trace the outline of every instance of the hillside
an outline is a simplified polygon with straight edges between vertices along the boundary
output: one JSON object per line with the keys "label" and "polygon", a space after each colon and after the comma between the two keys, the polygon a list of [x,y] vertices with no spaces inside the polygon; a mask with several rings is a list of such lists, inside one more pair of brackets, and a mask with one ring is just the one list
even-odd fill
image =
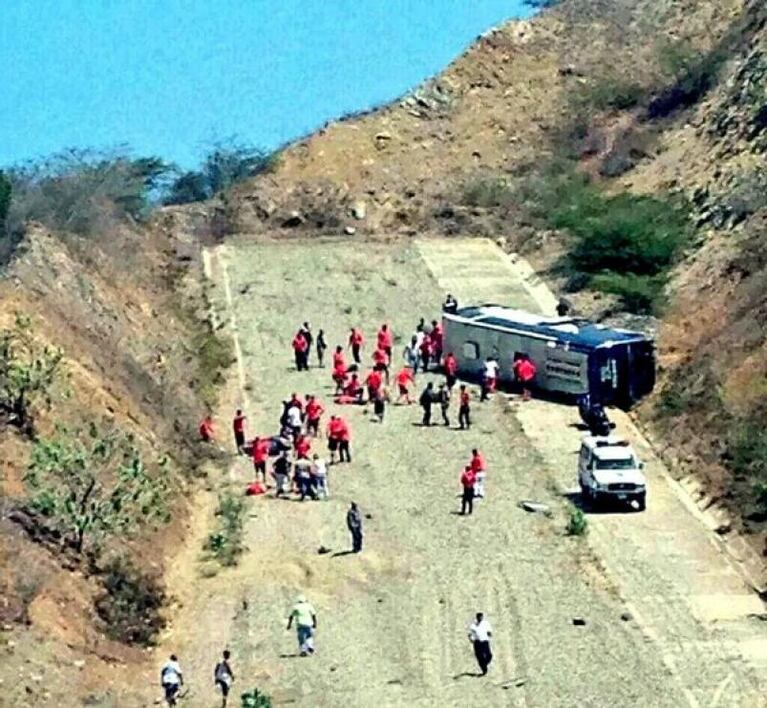
{"label": "hillside", "polygon": [[[335,122],[282,151],[277,172],[240,187],[225,205],[233,230],[255,232],[319,232],[482,235],[502,240],[508,250],[522,252],[560,292],[568,285],[555,265],[568,246],[567,235],[532,220],[514,190],[497,198],[491,187],[498,182],[521,183],[544,162],[575,155],[578,169],[593,176],[607,193],[674,195],[685,199],[696,231],[691,243],[673,268],[661,321],[638,322],[658,332],[661,379],[655,396],[638,410],[639,419],[667,443],[666,455],[675,459],[679,473],[692,470],[704,480],[711,500],[729,505],[755,533],[765,529],[764,468],[758,460],[767,443],[758,431],[764,418],[765,345],[764,306],[765,130],[765,6],[756,0],[669,2],[570,0],[528,22],[513,22],[489,31],[441,74],[390,106]],[[664,73],[664,47],[684,45],[694,51],[704,76],[691,95],[677,96],[685,81]],[[587,291],[568,295],[584,313],[605,317],[615,312],[614,300]],[[593,97],[625,86],[647,94],[624,109],[609,93],[600,105]]]}
{"label": "hillside", "polygon": [[[220,607],[197,592],[197,563],[213,517],[214,491],[241,470],[227,452],[197,443],[196,425],[203,410],[216,410],[229,421],[233,396],[220,371],[233,361],[227,338],[219,338],[214,309],[223,296],[203,275],[202,248],[231,240],[252,260],[239,265],[236,298],[264,318],[267,336],[253,329],[246,357],[259,359],[261,339],[279,347],[275,312],[258,300],[279,302],[281,252],[271,251],[275,272],[254,285],[248,280],[262,261],[252,244],[342,235],[350,244],[407,244],[416,236],[492,238],[507,251],[523,253],[554,291],[568,296],[577,311],[608,321],[629,322],[657,333],[660,376],[656,392],[632,414],[676,476],[697,475],[709,505],[723,504],[761,550],[767,533],[767,194],[767,8],[761,0],[566,0],[531,20],[490,29],[440,74],[390,105],[335,121],[281,151],[273,169],[204,203],[159,209],[145,222],[125,221],[85,237],[31,223],[6,264],[7,244],[1,244],[0,328],[12,328],[16,312],[29,317],[34,343],[62,348],[62,372],[30,431],[20,428],[4,412],[0,418],[1,493],[0,616],[5,655],[0,677],[18,706],[45,698],[54,704],[145,705],[136,677],[154,676],[156,657],[140,645],[164,639],[160,629],[184,603],[163,593],[178,591],[193,609],[202,596],[211,615],[197,628],[199,669],[207,671],[206,630],[228,624],[247,624],[247,603],[231,594]],[[128,534],[115,527],[105,543],[76,554],[24,482],[40,440],[53,439],[60,423],[72,430],[119,428],[130,435],[152,475],[166,485],[169,519],[151,518]],[[554,219],[558,196],[615,205],[683,212],[689,231],[653,278],[652,306],[627,314],[626,293],[597,288],[599,277],[577,278],[568,261],[579,235]],[[316,552],[296,530],[290,555],[248,559],[277,586],[313,576],[305,554]],[[336,248],[350,303],[358,290],[357,271],[368,269],[382,299],[396,285],[397,254],[380,248],[387,278],[381,281],[359,252]],[[410,572],[376,555],[355,577],[338,570],[332,581],[349,594],[388,575],[400,581]],[[511,423],[530,494],[559,503],[534,475],[541,466],[517,424]],[[614,610],[618,603],[606,577],[575,553],[593,584],[579,593]],[[205,586],[252,593],[252,577],[240,569]],[[276,402],[284,366],[276,357],[246,373],[271,371],[267,389]],[[650,677],[662,671],[651,651],[624,631],[627,655],[642,650]],[[135,592],[127,619],[112,615],[126,587]],[[560,559],[559,534],[548,527],[539,532]],[[409,252],[407,283],[419,283],[417,254]],[[270,509],[268,531],[280,539],[282,518]],[[311,254],[295,249],[296,270],[312,267]],[[448,659],[423,678],[441,686]],[[362,308],[370,326],[385,314],[369,303]],[[312,530],[323,534],[327,519],[313,509]],[[247,380],[255,404],[264,402],[258,380]],[[400,553],[393,527],[387,536],[392,557]],[[508,518],[517,511],[507,500],[495,502]],[[434,508],[434,528],[452,529]],[[411,299],[402,298],[408,318],[418,315]],[[441,538],[428,540],[435,554],[445,551]],[[533,602],[526,610],[531,621],[542,621]],[[421,294],[438,302],[436,283]],[[348,311],[336,317],[338,330],[346,328]],[[372,491],[355,480],[354,494]],[[252,627],[237,639],[248,646]],[[175,626],[173,638],[191,643]],[[429,481],[435,497],[444,485]],[[248,529],[256,548],[259,529]],[[542,570],[536,583],[552,582]]]}

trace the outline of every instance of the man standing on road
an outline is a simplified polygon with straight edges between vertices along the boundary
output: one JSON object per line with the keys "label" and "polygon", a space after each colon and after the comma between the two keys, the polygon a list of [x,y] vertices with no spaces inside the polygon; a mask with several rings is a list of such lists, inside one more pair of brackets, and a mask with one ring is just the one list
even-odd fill
{"label": "man standing on road", "polygon": [[242,454],[245,443],[245,435],[244,428],[246,417],[240,409],[237,410],[233,420],[233,429],[237,453]]}
{"label": "man standing on road", "polygon": [[485,489],[484,485],[486,476],[487,465],[484,457],[477,449],[473,449],[470,465],[476,479],[474,488],[476,497],[484,498],[485,494]]}
{"label": "man standing on road", "polygon": [[306,426],[307,434],[318,437],[319,433],[321,416],[324,412],[324,407],[321,402],[317,399],[315,395],[310,395],[308,398],[305,409],[306,419]]}
{"label": "man standing on road", "polygon": [[476,477],[470,465],[466,465],[460,479],[462,487],[462,492],[461,515],[471,515],[473,512],[474,486],[476,481]]}
{"label": "man standing on road", "polygon": [[484,401],[489,400],[491,394],[495,392],[498,370],[499,366],[496,360],[492,357],[488,357],[485,362],[482,381],[482,389],[480,401]]}
{"label": "man standing on road", "polygon": [[234,680],[234,675],[229,662],[231,654],[229,650],[224,650],[222,660],[217,663],[214,669],[214,684],[221,690],[222,696],[222,708],[226,708],[229,691]]}
{"label": "man standing on road", "polygon": [[269,438],[262,439],[257,435],[252,442],[252,457],[254,465],[255,474],[255,478],[258,482],[260,474],[261,481],[266,482],[266,464],[271,446]]}
{"label": "man standing on road", "polygon": [[364,338],[362,332],[357,328],[351,328],[348,342],[355,363],[359,365],[361,362],[361,349],[364,343]]}
{"label": "man standing on road", "polygon": [[419,399],[419,403],[423,410],[422,426],[431,426],[431,409],[434,399],[433,382],[428,382]]}
{"label": "man standing on road", "polygon": [[470,417],[470,406],[471,396],[465,384],[460,385],[459,402],[459,415],[458,417],[460,430],[469,429],[471,424]]}
{"label": "man standing on road", "polygon": [[312,346],[314,338],[312,334],[310,324],[305,321],[299,331],[303,336],[306,341],[306,366],[308,370],[308,368],[311,351]]}
{"label": "man standing on road", "polygon": [[451,393],[457,379],[457,371],[458,365],[456,357],[452,352],[448,352],[444,358],[443,367],[446,378],[446,384]]}
{"label": "man standing on road", "polygon": [[392,355],[393,339],[392,331],[390,329],[387,324],[383,323],[377,334],[377,347],[385,352],[390,361]]}
{"label": "man standing on road", "polygon": [[469,626],[468,636],[473,645],[475,656],[483,676],[487,674],[489,666],[492,660],[492,655],[490,641],[492,634],[492,628],[489,622],[484,619],[483,613],[476,613],[476,620]]}
{"label": "man standing on road", "polygon": [[302,331],[298,331],[292,341],[292,346],[294,354],[296,369],[298,371],[308,370],[308,343]]}
{"label": "man standing on road", "polygon": [[314,653],[314,634],[317,627],[317,621],[316,610],[306,599],[304,595],[299,595],[291,611],[287,625],[289,631],[294,620],[296,621],[297,638],[300,655],[303,657]]}
{"label": "man standing on road", "polygon": [[446,427],[450,427],[450,422],[448,414],[450,403],[450,391],[445,383],[441,383],[437,396],[440,404],[441,413],[443,422]]}
{"label": "man standing on road", "polygon": [[356,503],[352,502],[346,516],[346,523],[352,537],[352,553],[361,553],[363,540],[362,521],[361,515]]}
{"label": "man standing on road", "polygon": [[288,481],[292,466],[287,451],[283,451],[278,458],[274,461],[273,468],[273,473],[275,480],[275,497],[279,497],[285,493],[286,482]]}
{"label": "man standing on road", "polygon": [[343,417],[337,416],[339,435],[339,442],[338,446],[339,454],[339,461],[351,463],[350,445],[351,439],[351,433],[349,424]]}

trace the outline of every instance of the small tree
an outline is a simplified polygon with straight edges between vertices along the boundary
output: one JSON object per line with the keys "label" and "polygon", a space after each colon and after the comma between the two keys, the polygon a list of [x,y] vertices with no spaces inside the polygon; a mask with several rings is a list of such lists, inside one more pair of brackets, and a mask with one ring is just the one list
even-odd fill
{"label": "small tree", "polygon": [[49,406],[51,388],[60,372],[63,353],[61,349],[38,344],[32,335],[30,318],[17,313],[13,328],[0,330],[0,411],[7,416],[9,422],[31,433],[35,414],[38,406],[42,403]]}
{"label": "small tree", "polygon": [[105,538],[120,533],[130,533],[137,524],[154,520],[168,521],[169,516],[165,502],[167,490],[166,461],[161,461],[156,474],[150,476],[131,437],[114,429],[103,434],[92,424],[88,432],[60,430],[55,438],[39,440],[32,451],[32,458],[25,480],[33,493],[32,508],[49,519],[52,526],[63,535],[79,554],[87,542],[97,547]]}
{"label": "small tree", "polygon": [[242,708],[272,708],[272,701],[269,696],[261,692],[256,687],[242,694],[241,695],[241,704]]}

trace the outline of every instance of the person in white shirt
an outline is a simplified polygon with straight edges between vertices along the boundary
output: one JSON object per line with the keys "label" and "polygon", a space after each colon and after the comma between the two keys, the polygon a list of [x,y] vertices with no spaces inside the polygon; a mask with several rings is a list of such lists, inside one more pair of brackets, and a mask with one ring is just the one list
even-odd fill
{"label": "person in white shirt", "polygon": [[313,457],[312,473],[314,477],[316,488],[317,498],[323,498],[327,500],[329,497],[329,490],[327,476],[327,462],[316,453]]}
{"label": "person in white shirt", "polygon": [[483,401],[488,400],[490,395],[495,391],[499,366],[497,360],[491,357],[488,357],[484,365],[482,381],[481,395],[480,400]]}
{"label": "person in white shirt", "polygon": [[298,436],[302,432],[303,424],[301,410],[296,406],[292,406],[287,409],[286,416],[286,421],[288,426],[292,431],[294,436]]}
{"label": "person in white shirt", "polygon": [[180,688],[183,684],[183,675],[176,654],[170,656],[169,661],[164,664],[161,670],[161,684],[165,693],[165,699],[169,706],[175,706],[179,694]]}
{"label": "person in white shirt", "polygon": [[492,628],[489,622],[485,620],[482,612],[476,614],[476,620],[469,626],[468,636],[473,645],[475,656],[483,676],[487,674],[489,666],[492,660],[492,655],[490,641],[492,634]]}

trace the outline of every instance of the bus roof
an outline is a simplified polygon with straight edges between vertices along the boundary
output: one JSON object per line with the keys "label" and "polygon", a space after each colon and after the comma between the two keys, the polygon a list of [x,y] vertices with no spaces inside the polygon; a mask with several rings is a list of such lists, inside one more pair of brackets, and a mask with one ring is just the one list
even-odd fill
{"label": "bus roof", "polygon": [[591,348],[635,341],[648,341],[649,337],[639,332],[605,327],[581,318],[565,317],[551,317],[491,304],[460,308],[455,314],[444,314],[447,319],[453,318],[483,326],[511,331],[524,332],[536,336],[568,343],[582,347]]}

